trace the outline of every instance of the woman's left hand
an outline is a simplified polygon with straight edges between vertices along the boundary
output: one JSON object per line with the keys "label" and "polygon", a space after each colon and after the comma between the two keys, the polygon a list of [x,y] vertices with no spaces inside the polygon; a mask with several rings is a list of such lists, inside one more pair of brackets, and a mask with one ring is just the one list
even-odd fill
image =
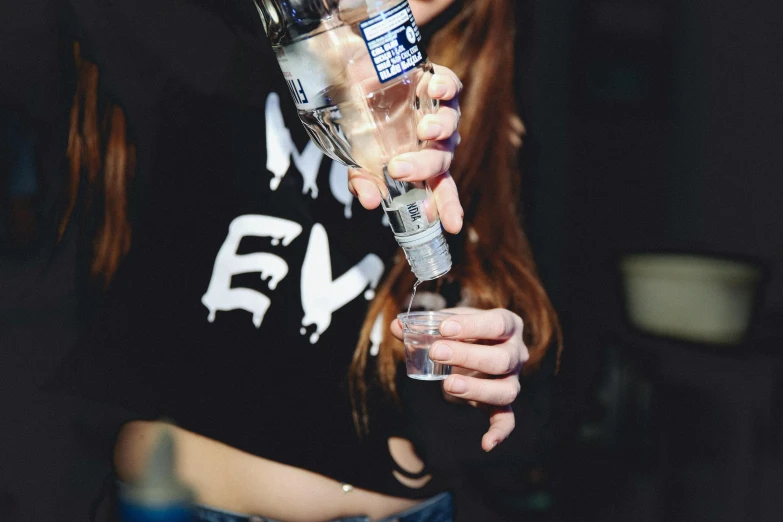
{"label": "woman's left hand", "polygon": [[[529,358],[528,350],[522,338],[523,321],[517,314],[505,309],[481,310],[469,308],[446,310],[457,315],[444,321],[440,326],[440,333],[445,338],[434,343],[430,349],[430,358],[437,362],[452,365],[452,375],[443,381],[443,390],[447,397],[463,400],[474,406],[490,408],[489,428],[482,438],[482,448],[488,452],[508,437],[515,427],[515,416],[510,406],[521,390],[519,375],[522,367]],[[402,341],[402,329],[398,319],[392,323],[392,333]]]}

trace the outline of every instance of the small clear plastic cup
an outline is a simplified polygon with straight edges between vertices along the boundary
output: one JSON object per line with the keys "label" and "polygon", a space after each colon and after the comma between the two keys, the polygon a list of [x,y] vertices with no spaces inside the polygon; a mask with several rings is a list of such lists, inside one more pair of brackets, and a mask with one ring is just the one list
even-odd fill
{"label": "small clear plastic cup", "polygon": [[429,349],[434,342],[442,338],[439,331],[440,324],[445,320],[454,315],[446,312],[422,311],[403,313],[397,316],[403,327],[403,338],[405,349],[407,375],[413,379],[431,381],[445,380],[451,373],[451,366],[432,361],[429,357]]}

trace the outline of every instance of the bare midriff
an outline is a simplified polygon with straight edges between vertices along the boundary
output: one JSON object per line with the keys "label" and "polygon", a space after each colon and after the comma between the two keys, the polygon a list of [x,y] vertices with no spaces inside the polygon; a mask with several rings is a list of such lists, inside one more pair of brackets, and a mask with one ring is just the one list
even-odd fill
{"label": "bare midriff", "polygon": [[326,521],[349,516],[367,515],[374,519],[384,518],[416,505],[419,501],[394,497],[356,488],[346,494],[341,483],[319,474],[252,455],[203,436],[160,422],[132,421],[122,428],[116,441],[114,459],[119,479],[125,481],[133,481],[141,475],[161,430],[164,426],[170,429],[175,439],[177,470],[179,477],[193,488],[199,504],[230,511],[292,522]]}

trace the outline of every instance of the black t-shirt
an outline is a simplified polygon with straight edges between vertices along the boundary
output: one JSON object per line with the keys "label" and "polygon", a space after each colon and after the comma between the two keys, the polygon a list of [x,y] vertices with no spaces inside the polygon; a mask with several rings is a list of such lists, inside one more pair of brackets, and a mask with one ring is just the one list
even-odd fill
{"label": "black t-shirt", "polygon": [[140,233],[134,235],[133,246],[68,364],[75,391],[97,398],[108,398],[146,418],[167,417],[184,427],[248,452],[356,482],[345,467],[361,462],[366,442],[355,437],[347,385],[347,372],[369,302],[396,247],[390,231],[383,224],[381,212],[366,212],[347,192],[346,169],[327,160],[306,138],[286,97],[285,86],[271,83],[266,111],[181,92],[164,106],[157,135],[160,146],[137,209]]}
{"label": "black t-shirt", "polygon": [[[142,418],[169,418],[180,426],[248,452],[383,493],[414,498],[471,485],[478,479],[490,484],[495,476],[519,478],[524,447],[536,456],[544,415],[518,420],[517,445],[505,443],[488,456],[480,450],[480,440],[489,422],[479,409],[444,403],[438,384],[413,382],[400,372],[402,411],[375,387],[370,392],[371,435],[359,438],[353,426],[347,374],[369,303],[397,248],[381,210],[365,211],[347,190],[347,169],[329,160],[308,140],[271,50],[249,18],[211,10],[210,5],[141,1],[132,6],[87,0],[72,0],[74,14],[88,50],[102,69],[103,89],[125,106],[139,152],[139,170],[130,202],[134,234],[131,249],[50,387],[120,405]],[[422,489],[408,489],[395,479],[386,440],[393,435],[409,438],[435,478]],[[138,35],[133,22],[150,18],[177,37],[173,44]],[[197,66],[172,65],[187,48],[187,37],[204,56]],[[498,465],[509,469],[499,475],[482,471]],[[197,41],[201,33],[215,39],[211,46]],[[530,393],[523,407],[531,410],[535,396]],[[374,356],[367,371],[373,374]]]}

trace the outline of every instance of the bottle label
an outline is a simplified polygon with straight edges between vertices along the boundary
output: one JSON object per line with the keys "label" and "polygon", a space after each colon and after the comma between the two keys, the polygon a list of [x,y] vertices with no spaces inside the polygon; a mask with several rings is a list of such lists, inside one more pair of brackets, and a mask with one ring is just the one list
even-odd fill
{"label": "bottle label", "polygon": [[426,201],[424,200],[401,204],[397,204],[390,208],[386,208],[385,211],[390,223],[392,230],[395,234],[407,234],[421,231],[429,227],[430,223],[427,218],[424,206]]}
{"label": "bottle label", "polygon": [[329,82],[318,58],[313,56],[308,48],[309,42],[305,41],[292,44],[285,47],[281,46],[273,46],[276,56],[289,90],[298,110],[306,111],[320,109],[331,104],[326,92]]}
{"label": "bottle label", "polygon": [[426,53],[420,45],[421,35],[407,0],[395,7],[363,22],[359,26],[381,83],[385,83],[415,68],[426,60]]}

